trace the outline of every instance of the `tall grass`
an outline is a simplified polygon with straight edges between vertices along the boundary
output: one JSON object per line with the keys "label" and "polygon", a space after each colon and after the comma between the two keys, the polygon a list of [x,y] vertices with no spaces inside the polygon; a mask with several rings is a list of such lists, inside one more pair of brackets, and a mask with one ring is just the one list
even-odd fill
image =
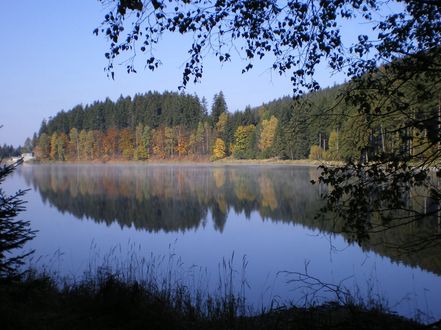
{"label": "tall grass", "polygon": [[[0,283],[0,328],[5,329],[82,329],[86,328],[101,329],[139,329],[143,328],[160,329],[297,329],[327,328],[350,329],[354,328],[367,329],[408,329],[419,328],[420,324],[391,315],[383,304],[367,304],[341,286],[324,283],[308,274],[286,273],[293,281],[317,294],[322,290],[331,291],[335,296],[330,302],[318,304],[316,299],[305,300],[299,305],[272,304],[256,313],[245,299],[249,286],[246,273],[248,262],[246,255],[239,259],[240,267],[236,269],[236,255],[232,255],[218,264],[218,272],[214,291],[209,287],[207,270],[194,266],[186,269],[181,259],[170,245],[168,254],[161,256],[150,255],[146,257],[141,254],[140,247],[131,243],[129,250],[117,245],[102,256],[92,243],[90,261],[86,271],[80,278],[62,276],[54,272],[47,272],[51,267],[43,267],[38,270],[28,270],[26,276],[20,281]],[[63,256],[59,254],[51,261],[55,263]]]}

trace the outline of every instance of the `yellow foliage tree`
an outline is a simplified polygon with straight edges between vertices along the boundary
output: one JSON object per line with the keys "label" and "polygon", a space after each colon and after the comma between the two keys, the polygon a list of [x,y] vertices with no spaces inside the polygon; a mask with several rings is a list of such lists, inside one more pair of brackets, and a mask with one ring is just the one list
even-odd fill
{"label": "yellow foliage tree", "polygon": [[258,146],[260,151],[264,151],[270,148],[272,145],[274,141],[275,134],[277,127],[278,123],[278,119],[274,116],[270,116],[272,117],[269,119],[264,119],[261,124],[261,132]]}
{"label": "yellow foliage tree", "polygon": [[223,112],[219,117],[219,119],[217,123],[216,124],[216,131],[220,134],[224,133],[228,118],[228,116],[226,112]]}
{"label": "yellow foliage tree", "polygon": [[77,129],[75,128],[71,128],[69,132],[69,137],[68,148],[67,159],[70,160],[78,160],[79,158],[79,133]]}
{"label": "yellow foliage tree", "polygon": [[314,160],[321,160],[323,156],[323,149],[321,148],[317,145],[312,145],[310,149],[309,159]]}
{"label": "yellow foliage tree", "polygon": [[107,157],[114,158],[117,153],[118,147],[118,140],[119,132],[116,128],[112,127],[107,130],[107,131],[103,138],[103,152]]}
{"label": "yellow foliage tree", "polygon": [[50,144],[50,158],[51,160],[55,160],[58,154],[57,149],[57,143],[58,137],[56,132],[54,132],[51,137]]}
{"label": "yellow foliage tree", "polygon": [[88,148],[87,139],[87,133],[84,129],[80,131],[79,138],[79,142],[80,158],[83,160],[87,160],[88,151],[87,146]]}
{"label": "yellow foliage tree", "polygon": [[226,148],[225,143],[222,139],[218,138],[215,141],[215,143],[213,149],[213,155],[216,159],[220,159],[225,158],[226,154]]}
{"label": "yellow foliage tree", "polygon": [[181,157],[187,154],[188,152],[187,144],[185,136],[182,134],[178,136],[178,140],[176,148],[176,151],[180,157]]}
{"label": "yellow foliage tree", "polygon": [[119,141],[119,147],[122,155],[125,159],[129,160],[133,158],[134,152],[134,144],[132,132],[127,128],[123,128],[125,129],[120,130]]}
{"label": "yellow foliage tree", "polygon": [[337,160],[340,158],[339,153],[339,148],[338,133],[334,130],[330,133],[329,140],[329,149],[327,153],[327,158],[330,160]]}
{"label": "yellow foliage tree", "polygon": [[63,132],[59,134],[56,141],[56,152],[57,156],[56,156],[58,160],[65,160],[66,152],[66,150],[68,139],[65,133]]}

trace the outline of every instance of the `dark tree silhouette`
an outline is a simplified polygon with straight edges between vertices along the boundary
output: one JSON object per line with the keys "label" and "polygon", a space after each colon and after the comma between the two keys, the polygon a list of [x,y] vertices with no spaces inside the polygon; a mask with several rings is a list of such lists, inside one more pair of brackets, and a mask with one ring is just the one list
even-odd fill
{"label": "dark tree silhouette", "polygon": [[[0,186],[0,278],[7,278],[16,276],[20,274],[18,267],[23,264],[24,258],[30,255],[33,251],[25,253],[16,253],[14,250],[22,248],[26,242],[34,238],[36,232],[30,229],[29,221],[17,220],[16,218],[19,213],[23,211],[25,202],[22,198],[26,191],[20,190],[11,195],[7,194]],[[22,159],[12,164],[0,164],[0,184],[2,184],[8,175],[9,175],[22,163]]]}

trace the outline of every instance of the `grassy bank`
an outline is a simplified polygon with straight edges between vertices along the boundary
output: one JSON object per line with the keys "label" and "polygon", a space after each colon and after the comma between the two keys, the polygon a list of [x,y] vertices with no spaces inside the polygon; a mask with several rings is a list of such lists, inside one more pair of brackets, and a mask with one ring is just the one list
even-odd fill
{"label": "grassy bank", "polygon": [[48,275],[37,275],[30,273],[21,280],[3,280],[0,284],[0,322],[2,329],[186,329],[414,329],[425,328],[421,324],[389,313],[380,307],[367,307],[360,304],[349,303],[345,304],[329,303],[319,306],[286,307],[266,310],[256,314],[248,315],[242,299],[231,294],[216,297],[192,294],[187,287],[178,285],[164,289],[151,282],[125,281],[116,275],[106,273],[74,283],[58,283]]}
{"label": "grassy bank", "polygon": [[340,165],[344,162],[334,161],[323,161],[306,159],[286,160],[279,159],[275,158],[263,159],[242,159],[226,158],[224,159],[216,160],[213,164],[226,164],[226,165],[230,164],[259,165],[287,165],[308,166],[317,167],[322,164],[331,165]]}
{"label": "grassy bank", "polygon": [[226,158],[212,161],[208,158],[172,158],[168,159],[152,158],[145,161],[121,160],[114,160],[104,161],[100,160],[88,161],[35,161],[29,163],[36,164],[145,164],[169,164],[173,165],[180,164],[187,164],[215,166],[232,165],[286,165],[309,166],[316,167],[323,164],[330,165],[340,165],[344,162],[330,161],[322,161],[305,159],[297,160],[284,160],[275,158],[265,159],[242,159]]}

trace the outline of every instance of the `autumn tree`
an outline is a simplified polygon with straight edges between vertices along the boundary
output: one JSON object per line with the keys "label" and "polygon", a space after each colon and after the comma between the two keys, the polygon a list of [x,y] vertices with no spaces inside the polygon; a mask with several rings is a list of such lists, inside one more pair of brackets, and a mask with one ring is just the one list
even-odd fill
{"label": "autumn tree", "polygon": [[87,160],[90,153],[89,146],[87,139],[87,133],[84,129],[80,131],[79,138],[79,144],[80,156],[81,160]]}
{"label": "autumn tree", "polygon": [[79,160],[80,155],[79,148],[79,135],[78,130],[74,127],[70,129],[69,133],[68,152],[68,158],[71,160]]}
{"label": "autumn tree", "polygon": [[192,131],[189,136],[188,139],[188,153],[191,155],[195,155],[196,153],[197,148],[196,133],[195,131]]}
{"label": "autumn tree", "polygon": [[330,160],[338,160],[340,159],[339,148],[339,138],[338,131],[334,130],[332,130],[329,136],[329,141],[328,145],[327,158]]}
{"label": "autumn tree", "polygon": [[133,158],[134,152],[134,145],[133,136],[131,130],[127,128],[125,128],[120,130],[119,139],[119,149],[121,153],[122,156],[127,160],[129,160]]}
{"label": "autumn tree", "polygon": [[273,115],[270,119],[263,119],[261,123],[261,128],[259,141],[258,146],[264,157],[269,155],[269,150],[272,146],[274,141],[276,131],[278,123],[278,119]]}
{"label": "autumn tree", "polygon": [[188,152],[188,147],[189,143],[184,130],[183,127],[179,126],[175,128],[175,133],[177,136],[177,140],[176,151],[180,157],[185,156]]}
{"label": "autumn tree", "polygon": [[164,143],[164,129],[162,128],[157,128],[152,131],[152,135],[153,153],[156,157],[163,158],[167,157],[166,156],[165,148]]}
{"label": "autumn tree", "polygon": [[50,144],[50,159],[53,160],[57,160],[58,152],[57,144],[58,138],[58,136],[56,132],[55,132],[51,135]]}
{"label": "autumn tree", "polygon": [[115,158],[117,154],[118,150],[118,144],[119,146],[118,139],[119,133],[117,129],[113,127],[112,127],[108,129],[107,130],[103,138],[103,150],[104,154],[111,158]]}
{"label": "autumn tree", "polygon": [[102,159],[102,158],[104,155],[104,148],[103,143],[105,134],[103,131],[97,130],[93,130],[94,141],[93,148],[93,158],[96,159]]}
{"label": "autumn tree", "polygon": [[216,138],[213,148],[213,155],[215,159],[221,159],[226,157],[226,148],[225,143],[222,139],[218,138]]}
{"label": "autumn tree", "polygon": [[310,150],[308,158],[311,160],[322,160],[323,158],[324,151],[320,146],[316,145],[312,145],[310,149]]}
{"label": "autumn tree", "polygon": [[50,140],[47,134],[46,133],[42,133],[39,137],[38,139],[37,148],[35,151],[36,153],[36,157],[40,159],[48,159],[50,154]]}
{"label": "autumn tree", "polygon": [[228,114],[225,112],[223,112],[219,115],[218,120],[215,124],[216,131],[218,136],[222,137],[225,131],[228,118]]}
{"label": "autumn tree", "polygon": [[57,136],[56,143],[56,148],[55,146],[56,152],[56,159],[60,160],[62,161],[66,159],[66,150],[68,142],[68,139],[65,133],[63,132]]}

